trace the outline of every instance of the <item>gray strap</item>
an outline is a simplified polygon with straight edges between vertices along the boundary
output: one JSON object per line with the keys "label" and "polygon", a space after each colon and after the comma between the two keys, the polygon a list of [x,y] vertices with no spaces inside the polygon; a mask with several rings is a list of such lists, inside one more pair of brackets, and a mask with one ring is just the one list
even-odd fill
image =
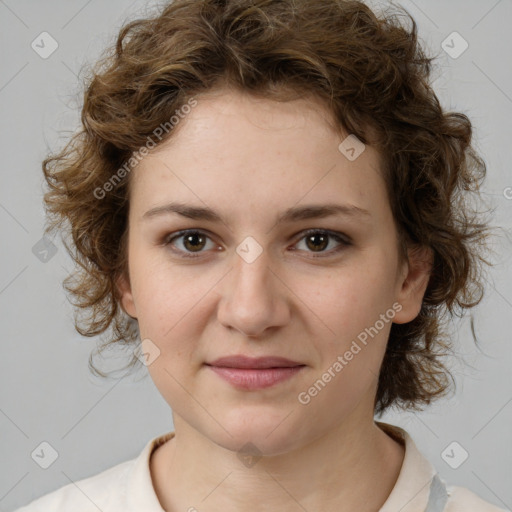
{"label": "gray strap", "polygon": [[431,482],[428,503],[425,512],[444,512],[446,504],[448,500],[448,494],[445,485],[436,473]]}

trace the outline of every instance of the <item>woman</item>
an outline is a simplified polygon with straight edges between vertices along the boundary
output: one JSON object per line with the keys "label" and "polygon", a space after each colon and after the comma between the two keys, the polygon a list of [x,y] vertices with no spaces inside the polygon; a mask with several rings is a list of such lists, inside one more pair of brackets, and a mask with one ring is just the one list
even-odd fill
{"label": "woman", "polygon": [[499,511],[466,488],[447,485],[420,452],[406,430],[373,419],[390,407],[419,408],[448,391],[450,375],[440,359],[451,347],[441,335],[441,315],[471,308],[481,300],[478,277],[488,229],[462,199],[479,188],[486,166],[471,147],[471,124],[464,114],[444,112],[428,82],[431,61],[418,45],[414,20],[409,31],[392,15],[379,18],[362,2],[334,0],[316,2],[285,0],[175,0],[153,18],[132,22],[121,29],[114,52],[99,63],[86,92],[82,114],[83,128],[58,155],[48,157],[42,166],[50,189],[45,198],[52,231],[69,220],[69,250],[80,268],[68,290],[92,316],[76,323],[84,336],[112,332],[105,346],[133,344],[132,366],[142,361],[173,412],[174,430],[151,440],[137,458],[47,495],[18,510],[187,511],[380,511],[384,512]]}

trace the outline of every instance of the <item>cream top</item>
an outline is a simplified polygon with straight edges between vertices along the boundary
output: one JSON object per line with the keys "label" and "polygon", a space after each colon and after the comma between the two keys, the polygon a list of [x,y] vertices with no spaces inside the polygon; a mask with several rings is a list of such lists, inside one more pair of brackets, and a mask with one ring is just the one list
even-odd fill
{"label": "cream top", "polygon": [[[173,437],[175,432],[171,431],[150,440],[139,455],[134,459],[123,462],[100,473],[67,485],[47,494],[16,510],[16,512],[99,512],[164,512],[153,487],[149,463],[151,454],[157,447]],[[477,495],[466,488],[446,485],[429,461],[421,454],[409,434],[400,427],[381,422],[376,422],[378,426],[393,438],[405,445],[405,457],[396,484],[379,512],[506,512],[504,510],[483,500]]]}

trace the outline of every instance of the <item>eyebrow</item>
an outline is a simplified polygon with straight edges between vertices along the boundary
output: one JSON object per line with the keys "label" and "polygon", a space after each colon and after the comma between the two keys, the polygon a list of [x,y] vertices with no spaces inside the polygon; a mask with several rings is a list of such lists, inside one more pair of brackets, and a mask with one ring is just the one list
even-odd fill
{"label": "eyebrow", "polygon": [[[286,210],[277,217],[276,223],[283,223],[296,222],[304,220],[322,218],[338,215],[355,218],[362,220],[368,220],[371,216],[369,211],[357,206],[349,204],[333,204],[315,204],[297,207],[291,207]],[[222,217],[216,212],[210,208],[206,207],[199,207],[177,202],[174,202],[153,208],[145,212],[140,220],[146,220],[164,215],[175,214],[191,219],[215,222],[223,222]]]}

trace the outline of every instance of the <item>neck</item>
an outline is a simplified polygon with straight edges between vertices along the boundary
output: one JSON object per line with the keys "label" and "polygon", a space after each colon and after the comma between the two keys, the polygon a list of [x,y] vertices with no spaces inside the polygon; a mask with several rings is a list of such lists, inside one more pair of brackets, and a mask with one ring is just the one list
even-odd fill
{"label": "neck", "polygon": [[401,468],[405,452],[403,446],[382,431],[375,423],[372,417],[363,422],[358,418],[349,419],[319,438],[300,448],[277,455],[263,456],[254,463],[242,464],[237,454],[218,445],[196,430],[175,413],[174,418],[175,436],[156,450],[151,458],[150,465],[155,490],[163,508],[168,512],[181,510],[218,512],[263,511],[294,512],[301,509],[346,512],[350,511],[377,512],[384,503],[395,485]]}

